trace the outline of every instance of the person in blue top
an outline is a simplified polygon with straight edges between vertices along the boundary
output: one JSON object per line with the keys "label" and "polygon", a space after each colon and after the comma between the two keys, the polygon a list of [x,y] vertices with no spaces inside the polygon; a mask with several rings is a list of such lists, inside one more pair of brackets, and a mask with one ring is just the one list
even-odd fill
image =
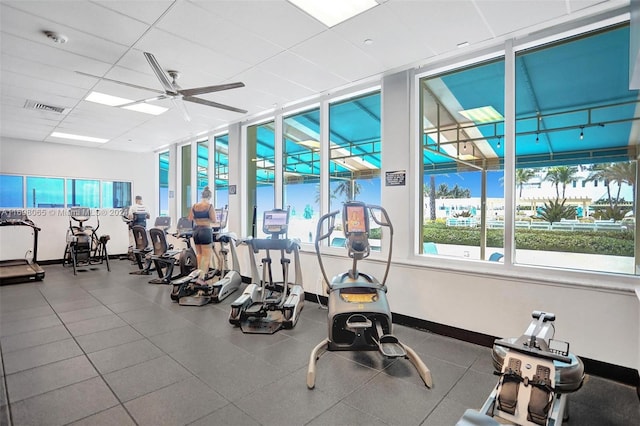
{"label": "person in blue top", "polygon": [[198,264],[198,268],[200,271],[200,278],[203,278],[210,268],[212,255],[213,231],[212,226],[216,221],[215,209],[210,202],[212,195],[211,191],[207,185],[203,190],[201,196],[201,200],[193,205],[190,211],[188,218],[194,222],[193,238]]}

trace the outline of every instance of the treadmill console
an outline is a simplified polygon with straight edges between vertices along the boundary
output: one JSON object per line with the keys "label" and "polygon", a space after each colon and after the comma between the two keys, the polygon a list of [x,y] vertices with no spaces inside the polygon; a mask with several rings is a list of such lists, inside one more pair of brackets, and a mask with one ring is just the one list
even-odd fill
{"label": "treadmill console", "polygon": [[266,211],[264,212],[263,221],[263,232],[270,235],[277,236],[282,235],[287,233],[288,228],[289,214],[289,210],[275,209],[274,210]]}
{"label": "treadmill console", "polygon": [[219,208],[215,209],[215,219],[216,217],[215,223],[212,224],[212,228],[215,230],[220,231],[226,228],[228,219],[228,209],[217,209]]}

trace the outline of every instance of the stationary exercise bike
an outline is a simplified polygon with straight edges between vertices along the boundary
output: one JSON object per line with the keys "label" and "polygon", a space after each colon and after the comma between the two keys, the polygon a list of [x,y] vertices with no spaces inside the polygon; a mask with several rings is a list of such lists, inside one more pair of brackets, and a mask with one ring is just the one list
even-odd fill
{"label": "stationary exercise bike", "polygon": [[[197,258],[194,250],[191,244],[191,240],[193,233],[193,222],[184,216],[178,220],[176,227],[176,232],[172,235],[185,243],[186,247],[180,250],[174,250],[172,245],[168,244],[166,238],[166,228],[158,228],[154,227],[149,230],[149,235],[152,241],[153,251],[149,258],[153,262],[159,277],[149,281],[150,284],[171,284],[172,281],[190,274],[197,266]],[[178,267],[178,271],[176,275],[173,274],[176,266]]]}
{"label": "stationary exercise bike", "polygon": [[503,424],[516,424],[524,426],[558,426],[569,417],[568,395],[582,387],[584,379],[584,366],[582,361],[569,351],[569,343],[553,340],[555,314],[534,310],[531,322],[523,335],[519,338],[499,339],[494,342],[492,357],[495,373],[501,378],[479,412],[468,408],[456,426],[491,426]]}
{"label": "stationary exercise bike", "polygon": [[[251,238],[244,241],[249,248],[252,272],[252,283],[247,286],[242,294],[232,303],[229,319],[230,323],[241,328],[243,333],[273,334],[281,328],[292,329],[296,324],[304,304],[304,291],[302,285],[302,274],[299,256],[299,240],[287,238],[289,215],[289,210],[276,209],[269,211],[265,211],[263,218],[263,232],[271,237],[264,239]],[[273,277],[271,251],[279,252],[283,280],[279,282],[275,281]],[[262,260],[262,274],[259,273],[255,255],[261,251],[265,251],[265,256]],[[289,282],[289,268],[291,261],[293,255],[295,266],[295,276],[293,282]]]}
{"label": "stationary exercise bike", "polygon": [[[385,285],[391,263],[392,249],[389,250],[385,274],[381,283],[374,277],[359,271],[357,267],[358,261],[368,257],[371,250],[368,238],[370,230],[369,217],[371,216],[376,224],[388,228],[390,232],[390,248],[393,243],[393,228],[386,211],[382,207],[370,205],[356,201],[349,201],[343,205],[342,217],[348,255],[353,261],[352,268],[346,272],[336,275],[331,281],[327,278],[320,249],[320,241],[330,238],[334,228],[335,218],[339,211],[335,211],[321,217],[317,226],[315,248],[323,278],[328,286],[328,338],[319,343],[313,350],[310,356],[307,377],[307,385],[310,390],[315,387],[316,363],[320,355],[326,351],[378,351],[387,358],[407,358],[415,367],[426,386],[432,387],[432,379],[430,371],[414,350],[399,341],[392,333],[392,316],[386,295],[387,289]],[[329,230],[323,234],[326,222]],[[375,213],[380,213],[379,219]]]}
{"label": "stationary exercise bike", "polygon": [[[180,305],[193,306],[202,306],[212,302],[218,303],[234,292],[240,287],[242,280],[240,273],[240,264],[235,247],[237,243],[237,236],[233,233],[227,233],[221,232],[226,228],[228,216],[228,209],[215,209],[216,221],[213,225],[213,249],[215,260],[215,267],[206,273],[203,282],[197,282],[201,272],[198,268],[186,276],[172,281],[173,289],[171,295],[172,301],[178,301]],[[229,270],[228,261],[229,249],[233,259],[233,268]]]}

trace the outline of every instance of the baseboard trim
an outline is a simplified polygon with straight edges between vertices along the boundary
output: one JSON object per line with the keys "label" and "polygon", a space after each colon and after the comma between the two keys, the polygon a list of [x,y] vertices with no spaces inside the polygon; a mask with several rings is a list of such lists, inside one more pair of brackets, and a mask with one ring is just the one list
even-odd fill
{"label": "baseboard trim", "polygon": [[[487,347],[492,347],[494,341],[499,337],[484,334],[426,320],[416,318],[401,314],[392,313],[392,323],[430,332],[463,341]],[[638,370],[626,367],[616,365],[580,356],[585,366],[585,373],[608,379],[636,387],[637,393],[640,399],[640,377]],[[312,293],[305,293],[305,300],[316,303],[327,304],[327,296],[318,296]]]}

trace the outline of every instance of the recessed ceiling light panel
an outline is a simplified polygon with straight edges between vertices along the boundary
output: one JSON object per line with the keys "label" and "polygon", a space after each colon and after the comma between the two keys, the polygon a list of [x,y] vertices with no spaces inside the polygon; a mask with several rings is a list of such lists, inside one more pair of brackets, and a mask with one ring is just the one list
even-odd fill
{"label": "recessed ceiling light panel", "polygon": [[55,138],[59,138],[66,139],[82,141],[100,143],[105,143],[109,141],[108,139],[99,138],[87,136],[71,134],[59,132],[52,132],[50,136]]}
{"label": "recessed ceiling light panel", "polygon": [[374,0],[290,0],[288,1],[293,4],[324,24],[330,28],[344,21],[378,5],[379,4]]}

